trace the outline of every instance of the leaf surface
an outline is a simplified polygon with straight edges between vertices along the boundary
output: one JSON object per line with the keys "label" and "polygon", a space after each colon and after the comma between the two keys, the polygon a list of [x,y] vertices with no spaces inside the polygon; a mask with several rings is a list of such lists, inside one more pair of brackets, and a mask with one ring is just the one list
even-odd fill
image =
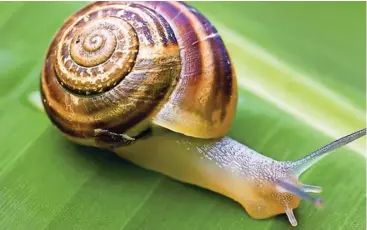
{"label": "leaf surface", "polygon": [[[106,152],[74,145],[65,140],[44,115],[31,106],[28,99],[32,92],[38,90],[41,65],[50,40],[65,18],[87,3],[83,2],[1,2],[0,7],[0,124],[2,130],[0,134],[0,229],[114,229],[267,229],[293,229],[284,215],[264,220],[252,220],[238,204],[224,197],[202,189],[175,181],[157,173],[141,169]],[[190,2],[214,23],[227,45],[236,69],[239,89],[238,110],[229,136],[268,156],[280,160],[294,160],[341,136],[365,127],[365,96],[366,92],[365,67],[365,2],[281,2]],[[298,229],[366,229],[366,216],[365,138],[337,151],[300,177],[304,183],[323,186],[322,197],[327,205],[321,209],[315,209],[311,204],[303,202],[295,213],[299,223]]]}

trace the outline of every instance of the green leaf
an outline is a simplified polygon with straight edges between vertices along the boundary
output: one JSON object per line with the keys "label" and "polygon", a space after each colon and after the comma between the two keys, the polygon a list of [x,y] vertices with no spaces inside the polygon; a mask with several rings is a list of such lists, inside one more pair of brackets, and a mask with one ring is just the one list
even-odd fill
{"label": "green leaf", "polygon": [[[107,152],[75,145],[65,140],[51,124],[47,117],[32,106],[28,99],[39,87],[40,70],[46,50],[53,35],[66,18],[87,3],[83,2],[1,2],[0,7],[0,124],[2,130],[0,134],[0,229],[212,229],[293,229],[284,215],[262,220],[252,220],[240,205],[223,196],[189,185],[175,181],[157,173],[141,169]],[[237,74],[239,93],[238,110],[229,136],[266,155],[279,160],[294,160],[337,138],[365,127],[366,104],[365,55],[365,2],[190,2],[214,23],[225,41],[231,54]],[[366,229],[366,216],[365,137],[330,155],[301,177],[302,182],[323,187],[322,197],[326,203],[324,208],[317,209],[303,201],[295,213],[299,223],[298,229]]]}

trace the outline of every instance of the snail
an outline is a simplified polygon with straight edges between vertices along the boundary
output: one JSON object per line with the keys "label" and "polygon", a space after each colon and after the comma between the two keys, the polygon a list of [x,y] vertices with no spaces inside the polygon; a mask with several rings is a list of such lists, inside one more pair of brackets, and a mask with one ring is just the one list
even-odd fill
{"label": "snail", "polygon": [[40,90],[43,108],[50,120],[65,137],[75,143],[109,150],[121,157],[143,168],[161,173],[176,180],[210,190],[232,199],[242,205],[250,217],[257,219],[263,219],[282,214],[286,214],[292,226],[297,226],[297,221],[292,210],[298,207],[301,199],[309,200],[316,205],[322,205],[322,200],[309,195],[310,192],[317,193],[322,192],[320,187],[303,184],[298,180],[301,174],[333,150],[341,147],[365,135],[366,129],[359,130],[327,145],[298,160],[281,162],[263,155],[227,136],[237,105],[237,86],[235,70],[223,40],[213,25],[199,11],[185,3],[179,2],[95,2],[87,5],[68,18],[55,34],[47,51],[41,75]]}

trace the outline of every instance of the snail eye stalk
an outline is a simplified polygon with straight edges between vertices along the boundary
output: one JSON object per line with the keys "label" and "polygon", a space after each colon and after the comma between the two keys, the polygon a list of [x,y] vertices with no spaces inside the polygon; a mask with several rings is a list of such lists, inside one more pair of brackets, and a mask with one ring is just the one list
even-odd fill
{"label": "snail eye stalk", "polygon": [[366,129],[362,129],[351,134],[345,136],[324,146],[320,148],[308,155],[296,161],[290,163],[291,165],[292,170],[295,176],[298,177],[308,169],[325,157],[334,150],[335,150],[366,135]]}

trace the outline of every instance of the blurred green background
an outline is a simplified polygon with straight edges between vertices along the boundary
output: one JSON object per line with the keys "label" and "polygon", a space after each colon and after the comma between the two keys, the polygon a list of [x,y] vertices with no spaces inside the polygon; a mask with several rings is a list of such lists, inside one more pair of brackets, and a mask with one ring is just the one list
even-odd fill
{"label": "blurred green background", "polygon": [[[43,113],[36,110],[29,102],[30,93],[38,90],[40,70],[45,52],[53,35],[68,16],[87,3],[85,2],[0,2],[0,9],[0,178],[0,229],[53,229],[160,229],[293,229],[284,215],[264,220],[252,220],[238,204],[226,198],[208,191],[177,182],[159,174],[141,169],[106,152],[74,145],[64,139]],[[190,2],[214,23],[225,41],[231,54],[237,73],[239,92],[238,110],[229,136],[268,156],[281,160],[291,160],[296,159],[335,139],[365,127],[366,104],[365,55],[366,23],[365,2]],[[295,213],[299,223],[298,229],[366,229],[366,215],[365,138],[335,152],[301,177],[302,182],[322,186],[324,191],[321,195],[327,205],[321,209],[317,209],[303,201]]]}

